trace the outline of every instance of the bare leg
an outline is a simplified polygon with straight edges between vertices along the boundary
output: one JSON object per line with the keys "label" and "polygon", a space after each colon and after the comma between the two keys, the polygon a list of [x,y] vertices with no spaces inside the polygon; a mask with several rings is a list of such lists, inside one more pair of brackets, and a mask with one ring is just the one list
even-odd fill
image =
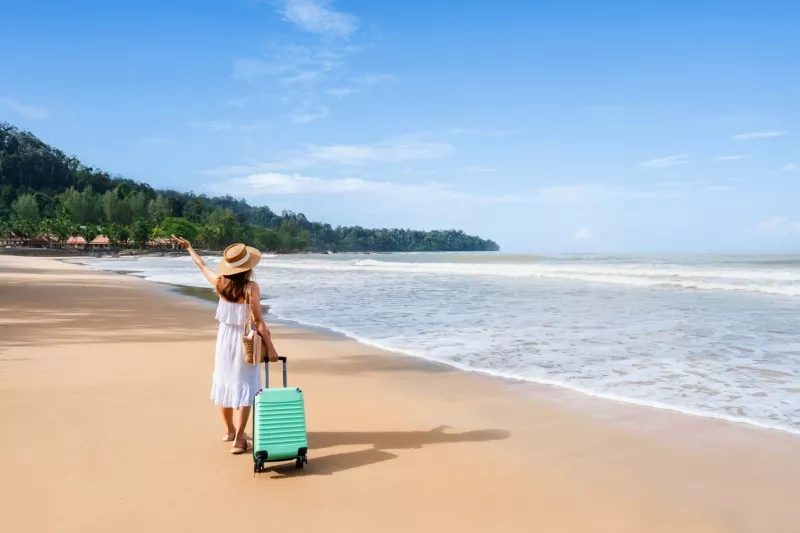
{"label": "bare leg", "polygon": [[234,447],[239,448],[245,447],[246,439],[245,429],[248,423],[249,417],[251,410],[251,406],[242,406],[237,411],[237,422]]}
{"label": "bare leg", "polygon": [[223,437],[223,440],[230,441],[234,439],[236,434],[236,429],[233,422],[233,408],[221,407],[220,411],[224,422],[226,431]]}

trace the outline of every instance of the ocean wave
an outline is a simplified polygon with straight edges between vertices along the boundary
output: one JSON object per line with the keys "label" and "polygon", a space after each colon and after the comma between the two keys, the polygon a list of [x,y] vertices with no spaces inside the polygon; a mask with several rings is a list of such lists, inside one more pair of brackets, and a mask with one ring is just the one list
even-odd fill
{"label": "ocean wave", "polygon": [[611,401],[668,411],[694,416],[748,425],[766,429],[800,435],[800,428],[777,423],[771,423],[746,417],[734,416],[712,411],[651,400],[646,400],[608,393],[568,383],[563,381],[519,375],[515,373],[477,367],[445,359],[432,357],[423,350],[409,350],[361,336],[349,330],[320,323],[295,318],[278,313],[271,309],[270,314],[285,322],[293,323],[303,326],[325,330],[347,337],[357,342],[385,351],[418,358],[452,367],[462,371],[481,374],[509,380],[533,383],[566,389],[586,395]]}
{"label": "ocean wave", "polygon": [[268,268],[344,271],[370,271],[392,273],[487,276],[498,276],[518,278],[546,278],[645,287],[668,287],[716,291],[743,291],[788,296],[800,296],[800,270],[711,268],[666,266],[658,267],[643,265],[615,266],[585,265],[580,266],[532,264],[475,264],[432,262],[401,262],[370,259],[359,259],[351,261],[329,261],[315,260],[263,263]]}

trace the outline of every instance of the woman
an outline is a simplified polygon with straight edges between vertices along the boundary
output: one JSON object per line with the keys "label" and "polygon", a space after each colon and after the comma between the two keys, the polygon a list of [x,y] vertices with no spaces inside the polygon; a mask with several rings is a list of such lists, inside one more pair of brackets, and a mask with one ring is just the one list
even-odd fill
{"label": "woman", "polygon": [[[245,320],[251,312],[254,327],[267,344],[269,362],[277,361],[277,353],[270,339],[270,334],[262,317],[260,301],[260,289],[257,283],[252,281],[253,269],[260,261],[261,255],[259,251],[243,244],[234,244],[225,249],[217,273],[208,267],[195,251],[187,240],[173,235],[173,239],[185,248],[208,280],[215,288],[220,297],[215,317],[220,323],[217,337],[215,361],[211,392],[211,398],[220,408],[225,427],[224,441],[232,443],[231,453],[240,454],[252,449],[246,438],[245,430],[256,391],[261,390],[261,376],[258,364],[250,364],[245,361],[242,339]],[[234,425],[234,409],[238,411]]]}

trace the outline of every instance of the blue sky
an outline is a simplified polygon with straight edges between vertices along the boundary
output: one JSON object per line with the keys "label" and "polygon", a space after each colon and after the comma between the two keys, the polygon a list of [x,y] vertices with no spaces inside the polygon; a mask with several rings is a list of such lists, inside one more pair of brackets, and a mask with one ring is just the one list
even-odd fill
{"label": "blue sky", "polygon": [[458,228],[497,240],[507,252],[736,252],[800,251],[800,4],[793,2],[560,2],[247,0],[99,1],[64,2],[32,0],[2,6],[4,41],[14,45],[3,54],[0,82],[0,116],[90,164],[159,187],[247,198],[253,204],[304,212],[312,220],[369,227]]}

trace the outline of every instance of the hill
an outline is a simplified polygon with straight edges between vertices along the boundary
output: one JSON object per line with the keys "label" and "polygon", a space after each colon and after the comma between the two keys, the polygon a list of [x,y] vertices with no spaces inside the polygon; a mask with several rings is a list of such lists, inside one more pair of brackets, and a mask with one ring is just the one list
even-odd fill
{"label": "hill", "polygon": [[48,145],[29,132],[20,130],[8,123],[0,123],[0,233],[22,237],[45,233],[56,236],[61,241],[78,234],[88,241],[102,232],[115,244],[131,242],[141,245],[151,238],[179,234],[208,249],[220,249],[234,242],[248,242],[263,250],[284,252],[306,250],[401,252],[406,251],[498,251],[497,243],[458,230],[422,231],[403,229],[366,229],[359,226],[345,227],[310,221],[301,213],[285,211],[278,215],[266,206],[253,206],[229,196],[213,197],[169,190],[158,190],[145,183],[141,183],[88,166],[76,158]]}

